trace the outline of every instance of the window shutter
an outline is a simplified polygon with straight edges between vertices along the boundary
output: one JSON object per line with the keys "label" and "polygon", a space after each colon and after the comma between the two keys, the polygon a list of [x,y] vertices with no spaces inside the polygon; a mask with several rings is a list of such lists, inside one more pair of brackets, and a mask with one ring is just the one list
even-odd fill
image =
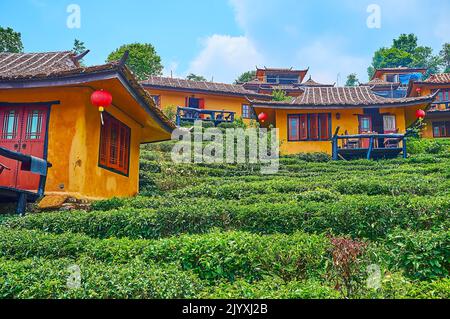
{"label": "window shutter", "polygon": [[104,121],[104,125],[101,126],[101,132],[100,141],[101,139],[100,146],[100,151],[99,160],[100,164],[105,166],[108,164],[108,160],[109,156],[108,157],[109,142],[110,138],[109,137],[110,125],[111,123],[109,119],[110,119],[105,112]]}
{"label": "window shutter", "polygon": [[305,114],[303,114],[299,116],[300,122],[300,140],[307,140],[308,138],[308,132],[307,115]]}
{"label": "window shutter", "polygon": [[104,167],[112,169],[121,173],[128,174],[129,162],[131,129],[127,126],[107,113],[105,111],[104,116],[104,124],[101,129],[101,137],[99,155],[99,164]]}
{"label": "window shutter", "polygon": [[315,140],[319,139],[318,124],[318,114],[311,114],[310,117],[310,139]]}
{"label": "window shutter", "polygon": [[199,99],[199,109],[205,109],[205,101],[202,97],[202,99]]}
{"label": "window shutter", "polygon": [[325,140],[330,139],[329,114],[319,114],[320,132],[320,139]]}

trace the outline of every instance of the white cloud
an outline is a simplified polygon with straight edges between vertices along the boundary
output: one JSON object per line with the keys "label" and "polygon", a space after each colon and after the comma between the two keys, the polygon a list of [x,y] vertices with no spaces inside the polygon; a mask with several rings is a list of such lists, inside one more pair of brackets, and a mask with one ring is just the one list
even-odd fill
{"label": "white cloud", "polygon": [[348,74],[352,73],[356,73],[361,82],[365,82],[367,79],[367,67],[370,63],[370,57],[357,56],[348,54],[339,50],[342,45],[342,41],[322,38],[322,39],[317,40],[308,46],[302,48],[297,52],[296,56],[298,64],[311,67],[309,73],[316,82],[331,83],[337,82],[338,76],[339,74],[339,84],[340,86],[344,85]]}
{"label": "white cloud", "polygon": [[228,35],[219,35],[215,34],[203,40],[203,49],[195,59],[191,62],[188,73],[193,73],[204,76],[208,79],[214,78],[214,81],[228,82],[232,82],[243,72],[254,69],[256,65],[263,64],[265,60],[263,56],[257,49],[250,39],[244,36],[233,37]]}

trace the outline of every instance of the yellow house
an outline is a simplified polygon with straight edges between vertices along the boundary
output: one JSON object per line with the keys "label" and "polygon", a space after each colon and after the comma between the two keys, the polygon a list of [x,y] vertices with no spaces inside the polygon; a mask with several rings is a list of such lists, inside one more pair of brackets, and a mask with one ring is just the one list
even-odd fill
{"label": "yellow house", "polygon": [[408,89],[408,96],[413,97],[435,94],[436,98],[427,111],[425,119],[426,126],[423,132],[423,137],[428,138],[450,138],[450,73],[445,73],[443,74],[436,74],[424,81],[411,82]]}
{"label": "yellow house", "polygon": [[[405,133],[407,127],[416,121],[415,112],[419,109],[425,109],[433,100],[435,96],[426,96],[406,98],[384,98],[374,94],[367,85],[358,87],[306,87],[302,95],[285,102],[252,100],[251,102],[256,114],[265,113],[269,117],[266,126],[272,125],[279,129],[280,140],[281,144],[280,148],[281,154],[292,154],[304,152],[321,152],[332,153],[332,138],[339,127],[338,134],[352,135],[367,134],[398,134]],[[369,139],[359,138],[352,147],[356,149],[368,149]],[[375,148],[382,148],[386,139],[376,140]],[[344,147],[349,147],[353,140],[349,139]]]}
{"label": "yellow house", "polygon": [[179,107],[184,107],[205,110],[212,110],[234,112],[237,117],[241,117],[247,122],[256,117],[253,112],[248,101],[250,99],[262,99],[264,100],[271,99],[271,95],[260,94],[246,89],[240,85],[188,80],[165,77],[152,76],[140,83],[149,93],[154,99],[159,108],[163,110],[167,110],[171,108],[175,111]]}
{"label": "yellow house", "polygon": [[[94,199],[132,196],[138,194],[140,144],[166,140],[170,139],[174,125],[155,105],[153,100],[137,81],[133,75],[125,65],[125,58],[121,61],[93,67],[81,67],[79,63],[80,56],[76,56],[71,52],[16,54],[0,53],[0,146],[18,152],[47,160],[52,164],[46,179],[45,190],[46,194],[62,194],[80,198]],[[42,178],[21,170],[17,162],[0,157],[0,164],[9,168],[0,175],[0,188],[4,190],[13,189],[34,194],[39,186]],[[103,114],[103,124],[98,109],[91,104],[90,97],[95,90],[106,90],[112,94],[113,101]]]}

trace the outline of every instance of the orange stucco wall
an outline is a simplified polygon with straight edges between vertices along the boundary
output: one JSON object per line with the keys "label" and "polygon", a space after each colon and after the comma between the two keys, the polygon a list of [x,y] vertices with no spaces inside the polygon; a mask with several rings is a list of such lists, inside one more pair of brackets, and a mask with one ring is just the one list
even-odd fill
{"label": "orange stucco wall", "polygon": [[[427,138],[434,138],[433,131],[433,122],[437,122],[448,121],[450,120],[450,115],[446,114],[443,114],[438,116],[438,114],[433,114],[433,116],[428,117],[425,117],[424,122],[426,125],[423,130],[422,133],[422,137]],[[438,87],[427,86],[425,87],[421,87],[422,91],[421,90],[421,95],[431,95],[435,89],[440,89],[444,88],[442,86]],[[445,107],[446,106],[442,105],[441,108]],[[449,83],[448,88],[450,88],[450,84]],[[413,116],[415,117],[414,113]]]}
{"label": "orange stucco wall", "polygon": [[[314,152],[324,152],[330,154],[332,153],[332,146],[331,141],[298,141],[292,142],[288,141],[288,115],[293,114],[327,113],[331,113],[332,135],[334,133],[337,127],[340,127],[339,134],[344,134],[346,130],[348,134],[359,134],[359,124],[358,115],[364,114],[363,108],[355,108],[353,109],[329,110],[276,110],[275,113],[276,122],[275,126],[279,128],[280,144],[280,152],[283,154],[290,154]],[[391,114],[396,115],[397,126],[400,133],[404,133],[406,129],[412,122],[406,119],[405,114],[405,108],[380,108],[380,114]],[[340,117],[338,120],[336,114],[340,113]],[[415,113],[415,109],[410,112]]]}
{"label": "orange stucco wall", "polygon": [[172,107],[176,112],[176,107],[180,106],[184,107],[186,97],[204,98],[205,102],[205,109],[214,110],[223,110],[235,112],[237,117],[242,117],[242,104],[249,104],[247,100],[243,97],[238,97],[208,94],[193,94],[188,92],[170,91],[155,90],[151,89],[147,89],[148,92],[153,95],[160,95],[160,102],[162,110]]}
{"label": "orange stucco wall", "polygon": [[[53,105],[50,112],[48,136],[48,160],[52,163],[53,167],[49,169],[46,186],[46,194],[57,193],[64,193],[76,197],[97,199],[95,198],[123,197],[132,196],[138,193],[139,169],[139,160],[140,144],[142,140],[143,127],[127,115],[126,110],[131,105],[123,105],[119,102],[115,102],[122,110],[115,106],[108,107],[108,112],[131,128],[131,137],[129,171],[129,176],[124,176],[99,167],[98,162],[101,124],[98,110],[90,104],[90,95],[92,91],[90,88],[50,88],[7,90],[0,90],[0,102],[16,103],[60,101],[60,105]],[[120,102],[121,97],[117,96]]]}

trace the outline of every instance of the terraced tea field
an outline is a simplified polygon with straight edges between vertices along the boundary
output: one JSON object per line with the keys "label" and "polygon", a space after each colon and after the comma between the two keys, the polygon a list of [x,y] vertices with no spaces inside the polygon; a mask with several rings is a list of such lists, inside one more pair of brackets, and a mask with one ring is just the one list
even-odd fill
{"label": "terraced tea field", "polygon": [[[141,162],[141,196],[130,199],[113,199],[94,203],[91,211],[52,212],[30,215],[24,218],[1,216],[0,237],[0,298],[346,298],[450,298],[450,148],[447,140],[439,144],[418,142],[412,145],[413,155],[407,160],[332,162],[324,155],[302,155],[281,158],[280,173],[273,176],[261,175],[258,168],[250,165],[174,165],[169,160],[170,143],[143,146]],[[80,288],[67,288],[71,265],[80,268]]]}

